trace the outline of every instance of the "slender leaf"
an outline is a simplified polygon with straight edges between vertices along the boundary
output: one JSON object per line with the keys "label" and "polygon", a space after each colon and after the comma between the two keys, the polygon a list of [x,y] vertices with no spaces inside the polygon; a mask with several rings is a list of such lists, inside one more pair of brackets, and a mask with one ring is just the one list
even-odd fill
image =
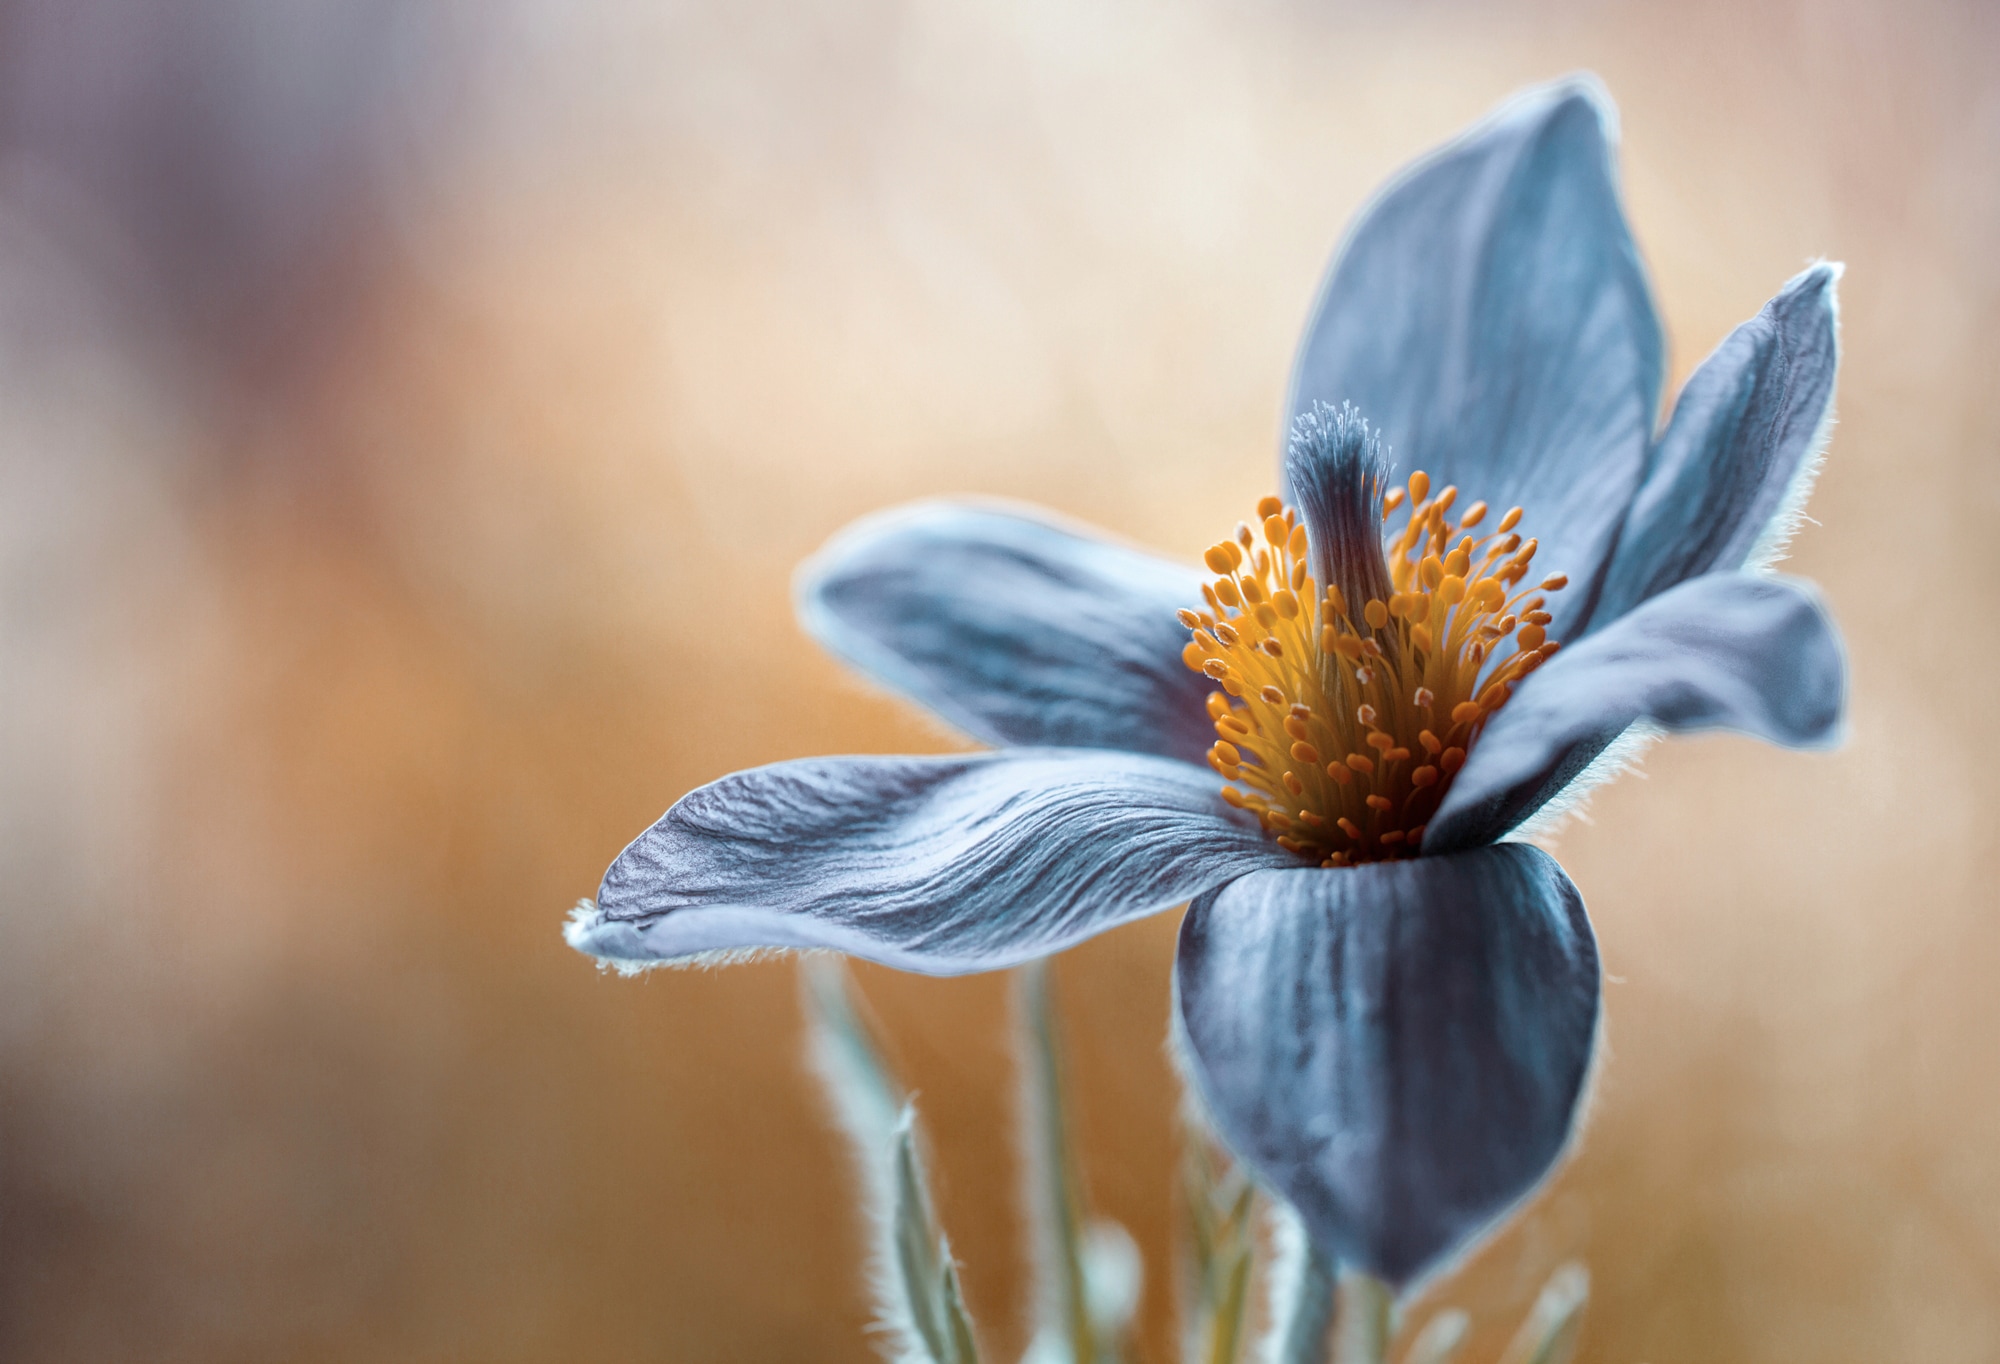
{"label": "slender leaf", "polygon": [[1247,1322],[1247,1309],[1255,1252],[1251,1221],[1255,1190],[1241,1170],[1225,1158],[1192,1115],[1184,1124],[1182,1170],[1185,1236],[1181,1297],[1183,1321],[1183,1357],[1187,1364],[1236,1364]]}
{"label": "slender leaf", "polygon": [[845,968],[833,961],[808,959],[803,972],[809,1058],[854,1154],[872,1234],[871,1283],[886,1356],[895,1364],[978,1364],[975,1338],[946,1241],[937,1227],[918,1149],[915,1112],[885,1059],[881,1046],[858,1006]]}

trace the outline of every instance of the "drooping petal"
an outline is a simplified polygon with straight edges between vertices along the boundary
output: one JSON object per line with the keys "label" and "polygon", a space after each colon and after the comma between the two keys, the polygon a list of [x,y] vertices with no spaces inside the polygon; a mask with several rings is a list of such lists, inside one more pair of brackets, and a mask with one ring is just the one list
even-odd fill
{"label": "drooping petal", "polygon": [[1606,624],[1653,595],[1698,574],[1744,567],[1801,502],[1831,411],[1838,355],[1836,285],[1840,267],[1821,263],[1797,276],[1753,318],[1741,325],[1696,370],[1683,390],[1620,537],[1591,621]]}
{"label": "drooping petal", "polygon": [[1425,851],[1442,852],[1489,842],[1519,824],[1559,791],[1628,726],[1645,719],[1673,733],[1728,728],[1791,747],[1825,746],[1835,740],[1844,706],[1846,668],[1838,633],[1814,591],[1800,580],[1732,572],[1705,575],[1672,588],[1566,649],[1532,675],[1489,722],[1428,828]]}
{"label": "drooping petal", "polygon": [[565,933],[572,947],[611,963],[638,966],[705,954],[766,948],[828,948],[907,970],[944,975],[1002,968],[1059,950],[1137,917],[1178,904],[1249,869],[1299,865],[1250,822],[1221,803],[1214,774],[1168,758],[1082,749],[1019,749],[963,756],[805,759],[737,773],[688,794],[621,854],[606,873],[596,905],[581,912]]}
{"label": "drooping petal", "polygon": [[1556,638],[1568,638],[1565,612],[1586,599],[1644,469],[1662,378],[1662,339],[1639,258],[1621,210],[1610,147],[1616,115],[1595,81],[1570,79],[1520,95],[1452,143],[1413,165],[1366,209],[1338,253],[1309,322],[1293,372],[1288,414],[1294,421],[1315,402],[1352,402],[1383,434],[1398,471],[1426,470],[1435,486],[1458,484],[1464,499],[1526,508],[1524,532],[1541,538],[1538,569],[1567,572],[1576,586],[1553,600]]}
{"label": "drooping petal", "polygon": [[799,570],[798,611],[807,629],[830,651],[983,741],[997,745],[1059,745],[1148,751],[1199,763],[1214,737],[1202,702],[1214,684],[1182,663],[1187,631],[1174,619],[1176,610],[1202,604],[1198,570],[1063,527],[1052,520],[991,507],[923,502],[866,518],[847,528]]}
{"label": "drooping petal", "polygon": [[1228,1143],[1296,1207],[1322,1249],[1397,1285],[1406,1285],[1469,1243],[1548,1174],[1566,1144],[1589,1065],[1598,1017],[1599,962],[1580,895],[1552,858],[1528,845],[1507,844],[1449,856],[1342,869],[1256,872],[1196,902],[1183,922],[1177,971],[1180,1015],[1200,1094]]}

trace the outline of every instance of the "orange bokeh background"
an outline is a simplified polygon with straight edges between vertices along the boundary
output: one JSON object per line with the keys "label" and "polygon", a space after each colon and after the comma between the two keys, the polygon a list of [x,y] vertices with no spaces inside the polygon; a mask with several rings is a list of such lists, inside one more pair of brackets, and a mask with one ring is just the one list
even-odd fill
{"label": "orange bokeh background", "polygon": [[[704,5],[174,2],[139,20],[115,0],[13,0],[0,6],[0,832],[0,1355],[10,1360],[864,1360],[871,1356],[847,1163],[804,1069],[791,964],[610,979],[561,945],[559,924],[622,845],[690,787],[739,767],[810,753],[940,751],[959,741],[824,659],[791,621],[791,567],[851,517],[903,499],[958,491],[1023,498],[1189,556],[1268,490],[1288,357],[1327,251],[1379,180],[1520,85],[1589,66],[1621,102],[1628,203],[1670,333],[1674,381],[1809,259],[1845,259],[1840,424],[1790,568],[1822,584],[1852,649],[1851,735],[1835,755],[1788,755],[1731,737],[1673,743],[1599,798],[1559,847],[1600,928],[1610,1042],[1579,1153],[1523,1217],[1425,1300],[1471,1308],[1488,1359],[1553,1266],[1580,1255],[1595,1274],[1585,1361],[1976,1361],[2000,1357],[2000,916],[1994,903],[2000,729],[1991,700],[2000,484],[2000,22],[1973,3],[1130,3],[918,6],[863,0]],[[1145,1358],[1170,1359],[1175,1087],[1164,1053],[1172,915],[1107,935],[1058,964],[1089,1186],[1146,1252]],[[859,972],[921,1102],[972,1307],[1005,1358],[1024,1343],[1006,979],[937,980]]]}

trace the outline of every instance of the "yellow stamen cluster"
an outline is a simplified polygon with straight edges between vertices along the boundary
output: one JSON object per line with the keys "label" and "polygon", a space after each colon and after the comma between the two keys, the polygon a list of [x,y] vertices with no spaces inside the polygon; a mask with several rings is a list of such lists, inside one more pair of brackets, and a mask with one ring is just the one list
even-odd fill
{"label": "yellow stamen cluster", "polygon": [[1178,617],[1194,634],[1183,661],[1220,684],[1207,703],[1218,735],[1208,761],[1226,780],[1224,800],[1255,814],[1281,845],[1330,868],[1416,855],[1426,827],[1489,717],[1503,705],[1517,683],[1559,649],[1546,635],[1545,593],[1561,590],[1568,580],[1558,573],[1523,589],[1538,544],[1514,533],[1523,511],[1510,509],[1488,535],[1476,534],[1489,509],[1478,501],[1452,519],[1458,489],[1447,486],[1431,497],[1428,477],[1420,471],[1382,497],[1383,521],[1407,504],[1408,522],[1385,542],[1390,594],[1351,604],[1338,584],[1319,585],[1311,570],[1307,532],[1295,510],[1268,496],[1259,503],[1260,528],[1246,525],[1204,555],[1215,581],[1204,586],[1208,610],[1182,610]]}

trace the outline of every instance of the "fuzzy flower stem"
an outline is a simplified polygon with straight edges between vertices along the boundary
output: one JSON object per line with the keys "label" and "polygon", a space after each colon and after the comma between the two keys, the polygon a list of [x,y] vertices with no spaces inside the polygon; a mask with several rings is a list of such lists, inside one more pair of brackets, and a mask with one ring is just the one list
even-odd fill
{"label": "fuzzy flower stem", "polygon": [[1257,1364],[1330,1364],[1330,1337],[1336,1310],[1335,1264],[1311,1243],[1298,1217],[1288,1208],[1278,1208],[1273,1218],[1274,1253],[1267,1273],[1269,1325],[1257,1357]]}

